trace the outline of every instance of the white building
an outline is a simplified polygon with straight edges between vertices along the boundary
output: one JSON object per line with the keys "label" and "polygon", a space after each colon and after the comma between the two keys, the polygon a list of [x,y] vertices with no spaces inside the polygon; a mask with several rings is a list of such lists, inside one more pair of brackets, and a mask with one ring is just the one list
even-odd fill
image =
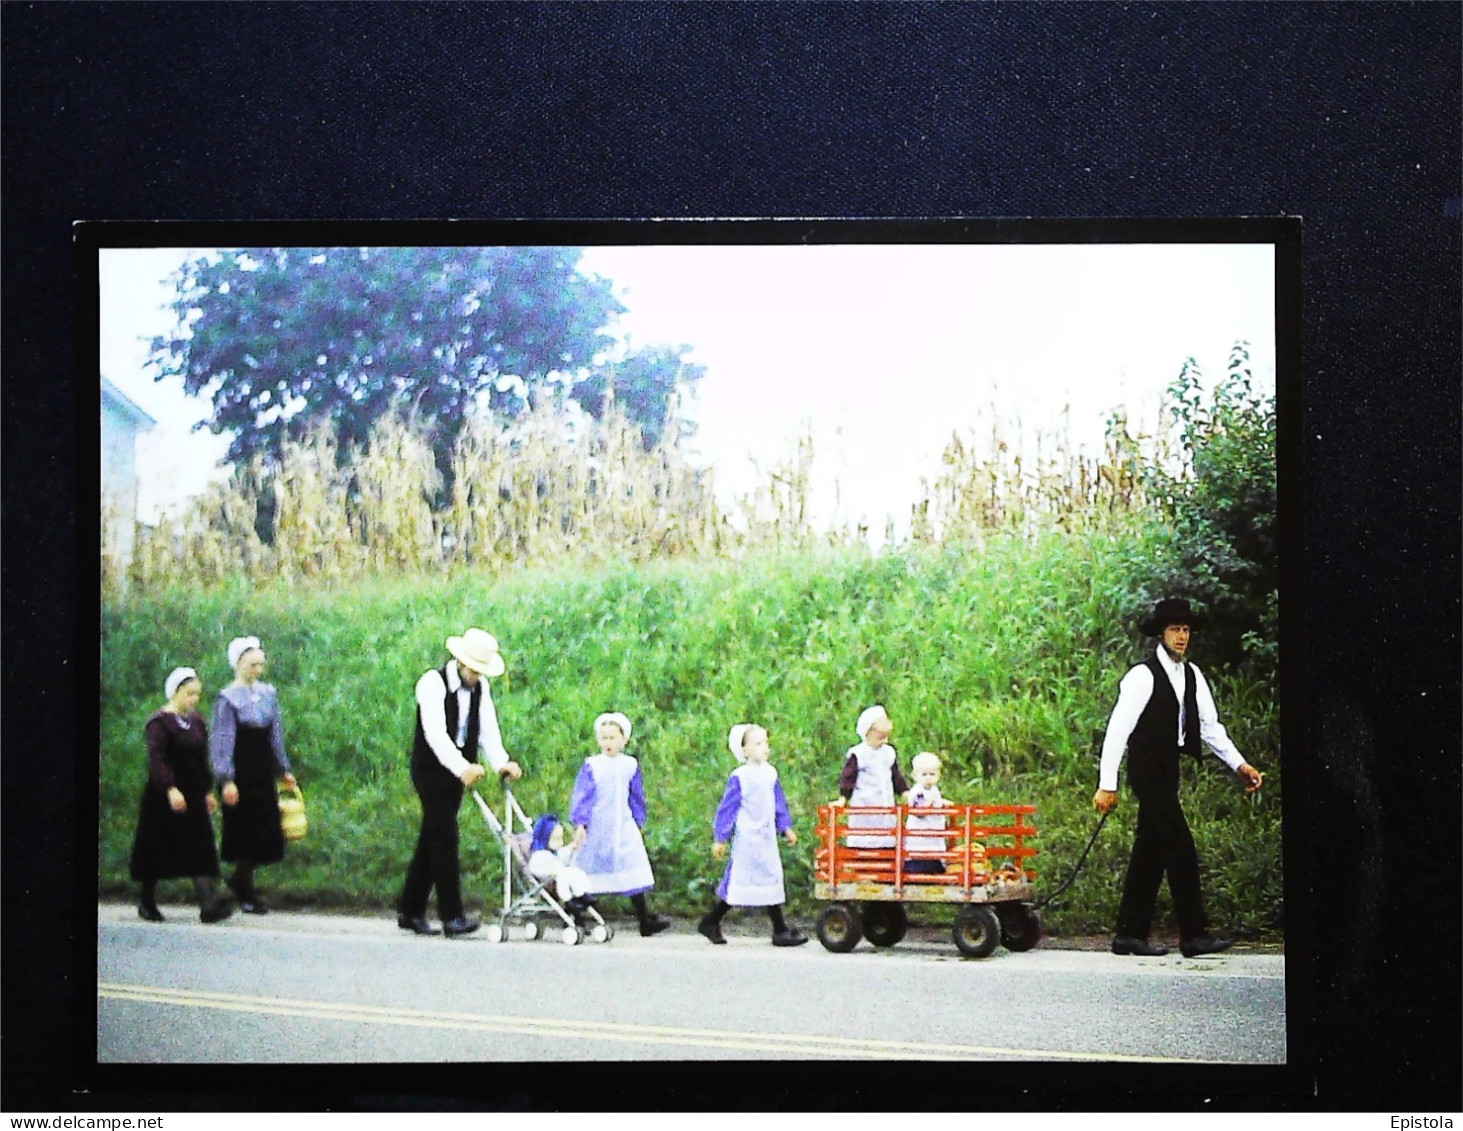
{"label": "white building", "polygon": [[102,541],[103,553],[113,555],[117,565],[124,568],[131,557],[137,510],[136,437],[155,426],[156,421],[103,376],[101,380],[101,413]]}

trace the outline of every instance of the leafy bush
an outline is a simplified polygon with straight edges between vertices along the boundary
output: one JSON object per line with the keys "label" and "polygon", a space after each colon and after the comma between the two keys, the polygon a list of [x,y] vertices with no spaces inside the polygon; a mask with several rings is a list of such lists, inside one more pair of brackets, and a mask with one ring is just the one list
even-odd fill
{"label": "leafy bush", "polygon": [[1169,405],[1178,433],[1181,461],[1176,469],[1151,458],[1143,464],[1148,493],[1172,527],[1174,551],[1169,567],[1160,574],[1158,594],[1185,594],[1197,600],[1211,616],[1205,634],[1206,651],[1223,663],[1249,662],[1249,670],[1259,677],[1276,670],[1278,623],[1278,544],[1276,498],[1276,414],[1274,398],[1254,393],[1246,344],[1238,343],[1232,352],[1227,374],[1206,399],[1198,366],[1190,359],[1169,390]]}

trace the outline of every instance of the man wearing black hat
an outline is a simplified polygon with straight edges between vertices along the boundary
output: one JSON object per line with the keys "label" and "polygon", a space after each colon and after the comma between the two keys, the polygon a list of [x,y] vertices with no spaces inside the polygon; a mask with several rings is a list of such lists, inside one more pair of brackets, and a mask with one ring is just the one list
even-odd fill
{"label": "man wearing black hat", "polygon": [[1201,625],[1186,599],[1162,599],[1139,627],[1145,636],[1160,638],[1160,645],[1146,661],[1131,668],[1120,683],[1118,702],[1110,718],[1102,750],[1099,787],[1092,800],[1103,815],[1116,807],[1118,770],[1126,748],[1129,784],[1138,801],[1137,830],[1125,880],[1112,951],[1121,955],[1163,956],[1168,948],[1150,943],[1147,937],[1160,883],[1166,873],[1180,929],[1180,952],[1190,958],[1224,951],[1232,941],[1209,936],[1203,909],[1196,849],[1178,798],[1181,753],[1200,758],[1202,741],[1244,781],[1248,793],[1260,789],[1264,776],[1244,760],[1219,721],[1211,692],[1199,668],[1186,660],[1191,631]]}

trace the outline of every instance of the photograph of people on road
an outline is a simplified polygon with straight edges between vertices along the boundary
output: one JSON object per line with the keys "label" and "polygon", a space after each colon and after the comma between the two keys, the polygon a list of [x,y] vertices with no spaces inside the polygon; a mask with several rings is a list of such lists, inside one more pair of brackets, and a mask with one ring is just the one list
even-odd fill
{"label": "photograph of people on road", "polygon": [[[306,245],[262,224],[162,230],[154,247],[98,246],[102,432],[98,1060],[111,1063],[769,1060],[835,1059],[1283,1065],[1287,1062],[1286,960],[1277,433],[1298,374],[1282,370],[1277,295],[1282,224],[1218,222],[1179,242],[1175,229],[767,222],[747,225],[367,226]],[[292,833],[275,816],[288,790],[309,817]],[[181,751],[212,746],[189,778],[162,738]],[[189,831],[186,854],[159,839],[173,823]]]}

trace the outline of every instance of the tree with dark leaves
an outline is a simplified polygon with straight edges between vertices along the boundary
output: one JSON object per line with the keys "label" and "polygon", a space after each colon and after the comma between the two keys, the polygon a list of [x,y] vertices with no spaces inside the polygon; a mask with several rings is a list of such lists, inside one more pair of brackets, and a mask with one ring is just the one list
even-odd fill
{"label": "tree with dark leaves", "polygon": [[702,371],[665,346],[613,360],[614,337],[605,329],[624,309],[608,279],[579,273],[580,248],[554,247],[278,247],[228,250],[190,260],[175,274],[177,330],[151,343],[157,379],[181,378],[187,393],[212,397],[212,416],[202,426],[235,433],[226,458],[238,464],[260,453],[270,462],[288,439],[298,439],[322,422],[333,425],[343,454],[364,443],[375,421],[392,412],[404,413],[426,429],[444,472],[459,431],[471,413],[489,411],[506,420],[520,414],[540,391],[571,397],[598,416],[612,387],[624,412],[645,430],[648,444],[660,435],[676,383],[697,380]]}

